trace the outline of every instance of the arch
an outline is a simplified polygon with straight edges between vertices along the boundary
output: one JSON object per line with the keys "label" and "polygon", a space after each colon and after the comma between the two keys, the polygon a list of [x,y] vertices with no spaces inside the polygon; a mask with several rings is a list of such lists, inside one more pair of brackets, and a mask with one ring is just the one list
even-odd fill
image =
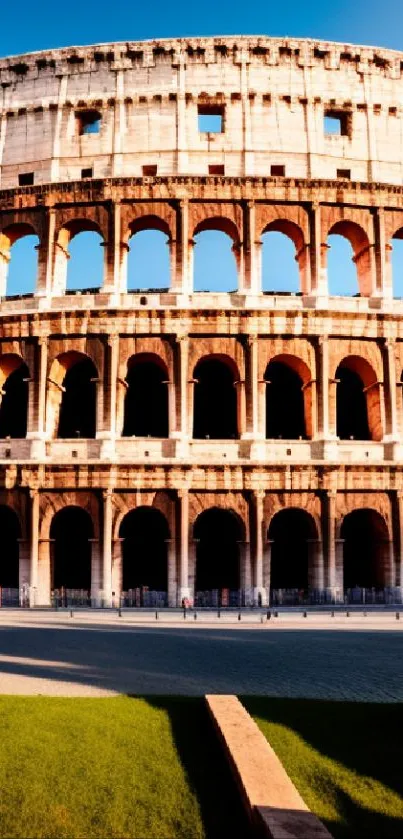
{"label": "arch", "polygon": [[318,540],[318,532],[314,518],[305,510],[295,507],[290,507],[278,511],[272,517],[268,530],[268,538],[271,543],[271,587],[272,591],[285,590],[291,590],[307,592],[314,578],[314,557]]}
{"label": "arch", "polygon": [[36,230],[31,224],[23,223],[16,223],[5,228],[0,234],[0,251],[3,256],[3,263],[0,267],[0,296],[11,297],[34,293],[37,285],[38,265],[38,253],[40,245],[40,240]]}
{"label": "arch", "polygon": [[267,293],[274,292],[287,292],[296,293],[305,289],[305,257],[304,236],[300,227],[293,222],[283,219],[276,219],[265,226],[261,234],[261,263],[262,291]]}
{"label": "arch", "polygon": [[51,589],[83,590],[89,593],[91,589],[91,541],[94,537],[93,521],[89,513],[80,506],[66,506],[55,513],[52,519],[50,529],[50,536],[52,549],[51,564]]}
{"label": "arch", "polygon": [[336,393],[336,424],[337,434],[340,439],[373,440],[381,440],[383,435],[382,428],[380,392],[379,384],[374,370],[367,360],[359,356],[351,355],[343,359],[339,364],[336,371],[337,388]]}
{"label": "arch", "polygon": [[295,439],[312,437],[312,408],[311,373],[306,363],[297,357],[285,353],[272,358],[266,368],[264,378],[267,383],[266,388],[266,439],[282,438],[287,439]]}
{"label": "arch", "polygon": [[19,519],[15,511],[7,505],[1,504],[0,509],[1,558],[0,559],[0,589],[19,589],[19,540],[21,537],[21,528]]}
{"label": "arch", "polygon": [[27,433],[28,415],[28,388],[29,370],[21,357],[11,353],[0,356],[0,389],[1,393],[0,400],[0,438],[25,438]]}
{"label": "arch", "polygon": [[168,437],[169,431],[168,398],[168,370],[162,359],[154,353],[139,353],[133,356],[128,360],[126,379],[127,387],[124,400],[124,419],[122,436],[127,437],[131,436],[164,438]]}
{"label": "arch", "polygon": [[[366,232],[358,223],[348,220],[342,220],[337,222],[329,229],[327,239],[332,239],[329,248],[334,248],[329,253],[327,261],[328,265],[328,285],[330,294],[352,295],[358,292],[364,296],[370,295],[372,290],[372,271],[370,243]],[[337,241],[336,237],[341,237],[349,242],[350,248]]]}
{"label": "arch", "polygon": [[170,287],[170,249],[169,245],[171,238],[168,224],[162,219],[155,216],[145,216],[137,219],[129,225],[130,235],[128,241],[127,264],[127,291],[148,290],[168,291]]}
{"label": "arch", "polygon": [[196,602],[202,605],[207,602],[213,593],[218,605],[231,605],[231,599],[230,592],[236,593],[237,603],[241,584],[240,544],[245,538],[245,530],[241,519],[231,510],[218,507],[213,507],[200,513],[194,524],[193,535],[197,541],[195,578]]}
{"label": "arch", "polygon": [[230,439],[239,437],[239,429],[236,384],[239,380],[239,373],[234,360],[225,355],[211,354],[200,359],[193,370],[194,388],[194,407],[193,438],[198,439]]}
{"label": "arch", "polygon": [[354,587],[383,589],[389,582],[390,566],[390,544],[387,524],[384,518],[378,511],[368,508],[361,508],[348,513],[343,519],[340,530],[341,539],[344,540],[343,547],[343,576],[344,590],[355,588]]}
{"label": "arch", "polygon": [[201,292],[230,292],[238,289],[238,273],[240,265],[240,240],[237,226],[232,220],[218,215],[201,220],[196,226],[193,232],[194,247],[193,256],[193,290]]}
{"label": "arch", "polygon": [[97,372],[94,362],[85,354],[73,350],[59,355],[54,361],[51,367],[49,378],[47,413],[47,427],[51,437],[56,434],[59,438],[74,438],[79,437],[92,438],[96,437],[96,392]]}
{"label": "arch", "polygon": [[56,240],[56,246],[54,272],[54,288],[57,293],[63,294],[68,291],[93,289],[97,291],[103,284],[103,279],[105,256],[104,246],[105,242],[100,226],[94,221],[85,217],[69,220],[60,228]]}
{"label": "arch", "polygon": [[146,605],[146,592],[168,593],[168,560],[167,541],[170,537],[169,527],[166,519],[162,512],[154,507],[148,506],[140,506],[126,514],[120,523],[119,536],[122,540],[122,575],[123,591],[128,592],[139,588],[140,601],[137,605]]}

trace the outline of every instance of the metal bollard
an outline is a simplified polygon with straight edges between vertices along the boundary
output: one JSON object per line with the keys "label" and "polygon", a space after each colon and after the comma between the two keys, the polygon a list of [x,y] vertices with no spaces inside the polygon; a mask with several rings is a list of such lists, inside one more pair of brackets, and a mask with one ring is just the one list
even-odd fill
{"label": "metal bollard", "polygon": [[156,609],[155,614],[155,619],[158,620],[158,612]]}
{"label": "metal bollard", "polygon": [[346,613],[346,617],[349,618],[350,617],[350,613],[348,610]]}
{"label": "metal bollard", "polygon": [[271,614],[270,610],[268,611],[267,612],[267,620],[270,620],[271,618]]}
{"label": "metal bollard", "polygon": [[307,618],[307,613],[305,610],[303,613],[303,617],[306,618]]}
{"label": "metal bollard", "polygon": [[73,618],[73,611],[74,610],[70,609],[70,618]]}
{"label": "metal bollard", "polygon": [[335,614],[333,610],[331,613],[331,617],[334,618]]}
{"label": "metal bollard", "polygon": [[274,613],[274,617],[277,618],[278,618],[278,611],[275,611]]}
{"label": "metal bollard", "polygon": [[194,616],[194,620],[197,620],[197,614],[195,611]]}
{"label": "metal bollard", "polygon": [[121,608],[119,605],[118,612],[118,616],[121,617],[122,617],[122,613]]}
{"label": "metal bollard", "polygon": [[217,614],[218,618],[222,617],[221,616],[221,611],[219,608]]}
{"label": "metal bollard", "polygon": [[238,617],[238,621],[241,621],[241,613],[239,610]]}
{"label": "metal bollard", "polygon": [[396,612],[396,619],[399,620],[400,618],[400,612]]}

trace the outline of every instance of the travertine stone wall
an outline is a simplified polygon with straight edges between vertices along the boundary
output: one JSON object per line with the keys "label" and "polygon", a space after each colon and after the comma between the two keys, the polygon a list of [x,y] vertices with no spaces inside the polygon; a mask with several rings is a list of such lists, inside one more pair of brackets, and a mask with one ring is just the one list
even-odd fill
{"label": "travertine stone wall", "polygon": [[[403,302],[393,300],[390,253],[394,236],[403,237],[402,54],[379,49],[307,41],[241,37],[101,45],[21,56],[0,60],[0,388],[21,359],[29,368],[29,404],[27,438],[0,440],[0,504],[14,508],[21,526],[20,585],[29,585],[31,604],[50,603],[50,529],[53,515],[65,506],[82,506],[93,519],[92,595],[109,603],[122,586],[121,522],[130,509],[153,505],[168,521],[168,595],[171,606],[194,594],[196,551],[193,528],[200,513],[214,506],[232,510],[240,524],[240,587],[264,604],[270,591],[270,522],[281,509],[304,509],[311,518],[309,585],[312,591],[343,594],[342,520],[352,510],[369,509],[383,522],[382,558],[385,587],[402,590],[403,462]],[[125,383],[129,360],[140,353],[153,354],[166,371],[169,391],[169,434],[167,439],[122,438]],[[238,440],[193,440],[194,369],[200,358],[224,357],[236,372]],[[271,359],[286,358],[303,380],[306,440],[266,440],[265,370]],[[56,433],[64,377],[71,352],[91,358],[97,373],[96,438],[59,440]],[[237,260],[238,288],[234,294],[193,293],[192,256],[194,234],[215,226],[231,235]],[[169,238],[171,272],[169,292],[127,293],[126,264],[129,235],[150,227],[161,229]],[[285,233],[294,242],[300,275],[300,295],[262,294],[260,238],[267,229]],[[347,357],[364,382],[371,440],[339,440],[336,435],[336,370]],[[102,288],[89,294],[66,294],[66,270],[70,238],[85,228],[100,231],[105,256]],[[342,233],[353,247],[360,292],[357,298],[331,298],[328,293],[326,240],[330,232]],[[12,243],[32,231],[39,236],[36,293],[20,300],[4,297]],[[198,107],[222,111],[224,132],[206,135],[198,132]],[[91,109],[100,114],[100,133],[79,135],[76,120]],[[346,132],[339,137],[324,134],[324,113],[339,114]],[[18,176],[34,173],[32,186],[18,186]],[[209,166],[224,166],[224,175],[209,175]],[[271,166],[284,166],[284,177],[271,175]],[[143,175],[143,166],[157,166],[156,175]],[[82,180],[82,170],[90,167],[93,178]],[[349,170],[349,178],[337,175],[337,170]]]}

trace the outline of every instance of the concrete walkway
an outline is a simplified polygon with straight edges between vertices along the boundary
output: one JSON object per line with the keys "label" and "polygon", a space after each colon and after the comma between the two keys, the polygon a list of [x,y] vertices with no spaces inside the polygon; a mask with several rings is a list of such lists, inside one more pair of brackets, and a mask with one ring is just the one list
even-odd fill
{"label": "concrete walkway", "polygon": [[165,623],[152,612],[147,615],[135,613],[77,612],[71,618],[68,612],[0,610],[0,694],[37,694],[79,696],[103,696],[120,693],[145,694],[177,694],[201,696],[207,693],[242,694],[388,702],[403,701],[403,683],[399,667],[403,652],[403,619],[397,621],[394,612],[368,613],[368,617],[308,613],[307,619],[295,613],[285,614],[262,624],[256,612],[248,619],[209,616],[208,623],[167,613]]}

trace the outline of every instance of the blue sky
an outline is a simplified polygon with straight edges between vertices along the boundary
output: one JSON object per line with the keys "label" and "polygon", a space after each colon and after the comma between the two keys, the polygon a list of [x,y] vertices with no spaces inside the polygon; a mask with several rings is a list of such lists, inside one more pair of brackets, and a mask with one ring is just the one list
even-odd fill
{"label": "blue sky", "polygon": [[[152,3],[97,0],[71,0],[68,4],[58,5],[48,0],[20,0],[17,8],[8,2],[2,10],[0,33],[0,56],[63,46],[168,37],[244,34],[286,35],[382,46],[403,50],[403,0],[354,0],[336,0],[328,4],[293,0],[283,3],[258,0],[252,4],[231,0],[204,0],[202,4],[175,2],[170,4],[156,0]],[[229,242],[222,243],[217,234],[205,232],[206,248],[195,247],[195,289],[220,288],[229,290],[235,287],[234,265]],[[161,239],[144,236],[134,243],[129,280],[132,287],[166,285],[167,263],[166,248],[155,246]],[[293,290],[297,288],[297,276],[291,243],[281,248],[279,234],[272,234],[265,247],[264,288],[279,290]],[[74,244],[77,260],[71,259],[69,283],[70,287],[98,285],[103,250],[96,244],[93,253],[88,246],[88,234],[83,234],[81,247],[78,239]],[[337,292],[353,294],[358,290],[349,245],[345,240],[335,236],[329,256],[331,290],[336,291],[332,276],[337,278]],[[9,295],[31,291],[33,271],[27,252],[28,242],[16,245],[8,290]],[[396,283],[395,294],[403,297],[403,254],[399,255],[400,241],[394,250]],[[79,274],[74,272],[75,265],[79,266]]]}

